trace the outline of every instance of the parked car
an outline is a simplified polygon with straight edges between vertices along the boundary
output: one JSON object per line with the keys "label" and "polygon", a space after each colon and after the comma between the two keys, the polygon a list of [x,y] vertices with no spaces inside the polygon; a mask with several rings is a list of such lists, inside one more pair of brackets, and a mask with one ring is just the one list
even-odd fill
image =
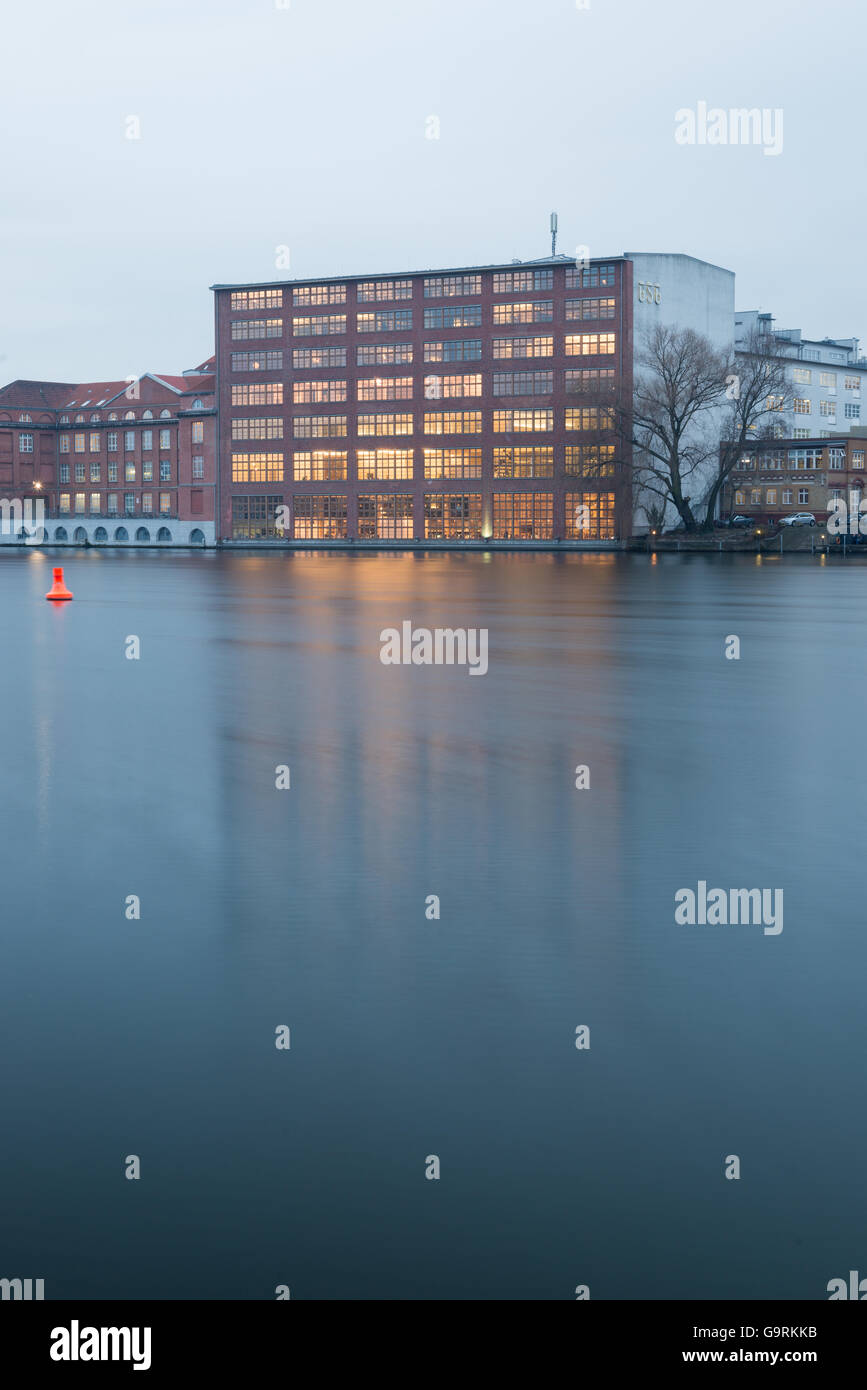
{"label": "parked car", "polygon": [[812,513],[806,512],[799,512],[779,519],[779,526],[816,526],[816,521],[815,517]]}
{"label": "parked car", "polygon": [[730,527],[747,526],[753,526],[757,524],[759,518],[747,516],[740,514],[735,514],[726,520],[723,524]]}

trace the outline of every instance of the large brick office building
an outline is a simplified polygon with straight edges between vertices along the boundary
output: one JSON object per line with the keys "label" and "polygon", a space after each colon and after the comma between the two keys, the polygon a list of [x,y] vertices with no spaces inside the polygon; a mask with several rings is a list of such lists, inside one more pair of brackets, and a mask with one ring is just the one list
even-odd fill
{"label": "large brick office building", "polygon": [[604,389],[631,391],[633,266],[624,258],[578,266],[573,258],[559,257],[537,261],[378,277],[347,276],[298,282],[215,286],[221,494],[219,536],[225,541],[290,540],[608,540],[631,534],[631,494],[602,410],[586,403]]}

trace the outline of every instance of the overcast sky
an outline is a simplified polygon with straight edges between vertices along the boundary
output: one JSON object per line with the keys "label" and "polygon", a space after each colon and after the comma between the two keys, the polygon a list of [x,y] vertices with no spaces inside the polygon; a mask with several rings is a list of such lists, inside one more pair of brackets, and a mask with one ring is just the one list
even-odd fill
{"label": "overcast sky", "polygon": [[[210,283],[466,265],[549,254],[549,211],[560,213],[560,251],[587,244],[593,257],[638,250],[684,252],[736,271],[738,307],[772,310],[780,327],[799,326],[812,336],[867,336],[867,294],[863,272],[865,209],[862,107],[865,13],[858,0],[825,0],[821,6],[782,0],[732,0],[714,6],[683,0],[531,0],[40,0],[9,0],[3,22],[2,259],[0,263],[0,378],[115,379],[146,370],[177,372],[202,360],[214,347]],[[675,141],[675,112],[714,106],[783,109],[783,153],[768,157],[758,145],[682,145]],[[289,246],[289,270],[274,264],[281,246]]]}

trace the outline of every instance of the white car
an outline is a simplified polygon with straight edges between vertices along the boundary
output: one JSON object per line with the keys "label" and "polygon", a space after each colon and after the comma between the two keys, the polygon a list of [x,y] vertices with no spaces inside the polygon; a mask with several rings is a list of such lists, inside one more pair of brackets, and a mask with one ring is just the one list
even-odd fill
{"label": "white car", "polygon": [[799,512],[779,519],[779,526],[816,526],[816,521],[815,516],[811,513],[807,512]]}

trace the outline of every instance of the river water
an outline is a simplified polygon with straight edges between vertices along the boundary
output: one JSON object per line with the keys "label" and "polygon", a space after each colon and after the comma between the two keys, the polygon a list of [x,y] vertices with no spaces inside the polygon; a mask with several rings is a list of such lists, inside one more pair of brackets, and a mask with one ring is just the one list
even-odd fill
{"label": "river water", "polygon": [[[572,1299],[583,1284],[594,1298],[825,1298],[828,1279],[867,1268],[865,1054],[865,872],[860,701],[867,686],[867,572],[860,565],[802,557],[501,554],[222,554],[0,551],[3,729],[0,1206],[0,1277],[44,1278],[46,1298],[272,1298],[281,1284],[297,1299]],[[488,629],[489,668],[382,665],[379,632],[408,620],[415,626]],[[783,890],[784,927],[676,924],[675,893],[698,886]],[[44,601],[52,563],[63,562],[74,602],[57,608]],[[590,788],[576,790],[576,766],[588,766]]]}

